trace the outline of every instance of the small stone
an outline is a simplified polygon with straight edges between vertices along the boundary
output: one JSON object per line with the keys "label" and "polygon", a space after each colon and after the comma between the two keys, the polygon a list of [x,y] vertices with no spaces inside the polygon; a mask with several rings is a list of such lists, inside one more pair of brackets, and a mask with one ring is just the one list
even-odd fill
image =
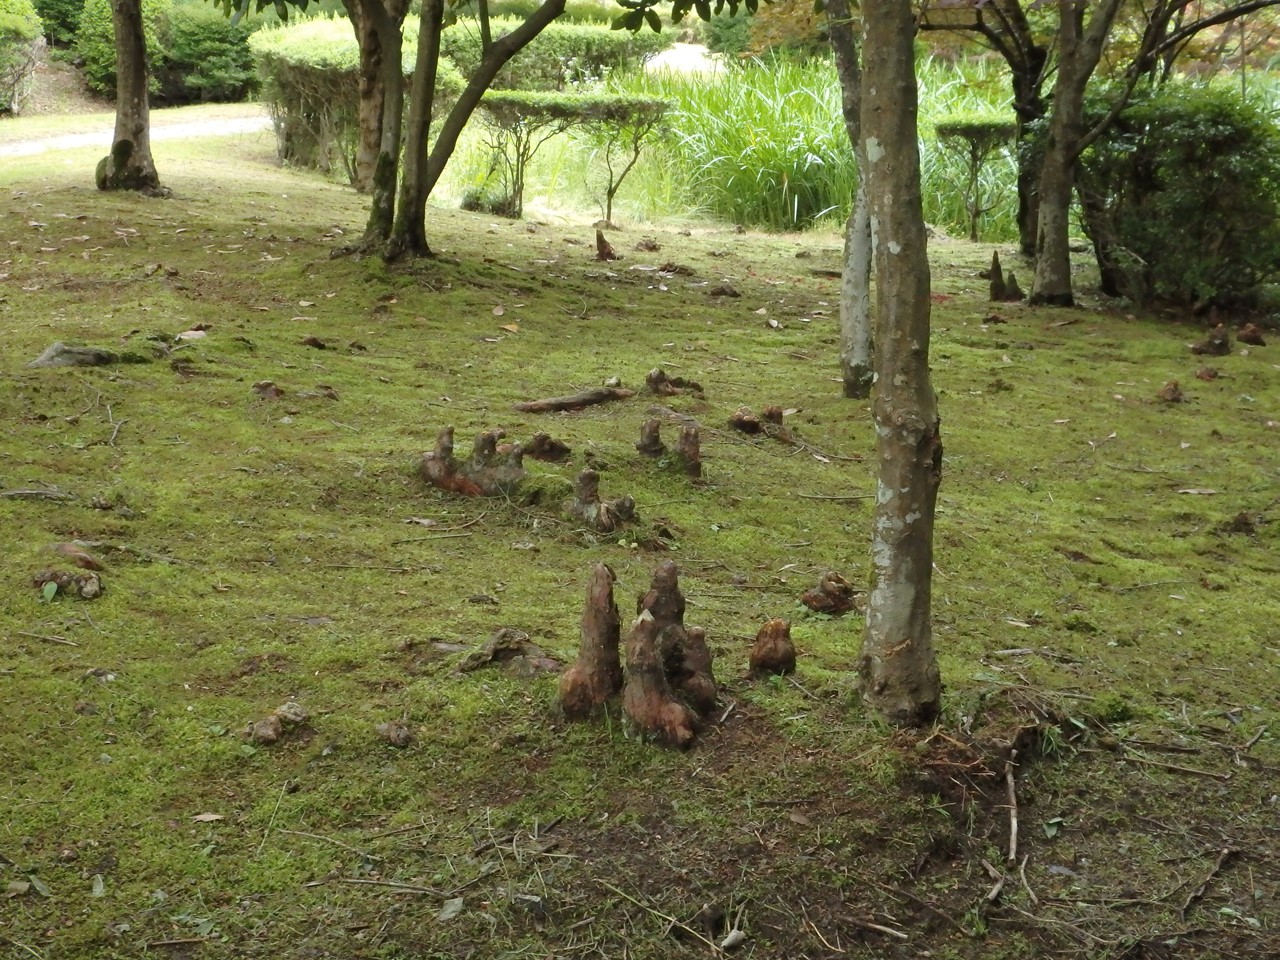
{"label": "small stone", "polygon": [[412,732],[408,726],[399,722],[391,721],[378,724],[375,729],[381,738],[394,747],[403,748],[409,746],[413,738]]}
{"label": "small stone", "polygon": [[250,725],[245,733],[245,739],[252,743],[260,745],[268,745],[273,744],[279,740],[283,733],[283,726],[279,717],[273,714]]}
{"label": "small stone", "polygon": [[275,710],[273,715],[279,718],[283,723],[296,726],[305,723],[308,719],[309,714],[297,703],[290,700]]}

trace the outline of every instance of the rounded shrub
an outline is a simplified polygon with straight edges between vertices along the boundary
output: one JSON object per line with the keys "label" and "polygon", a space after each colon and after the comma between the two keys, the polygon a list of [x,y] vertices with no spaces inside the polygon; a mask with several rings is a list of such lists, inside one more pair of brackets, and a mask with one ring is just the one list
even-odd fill
{"label": "rounded shrub", "polygon": [[[1234,303],[1251,296],[1261,284],[1280,276],[1280,132],[1272,114],[1227,85],[1197,86],[1175,82],[1140,94],[1081,158],[1078,182],[1085,228],[1095,246],[1105,291],[1144,303],[1161,302],[1198,306]],[[1090,109],[1098,116],[1106,109],[1106,98],[1100,95]]]}

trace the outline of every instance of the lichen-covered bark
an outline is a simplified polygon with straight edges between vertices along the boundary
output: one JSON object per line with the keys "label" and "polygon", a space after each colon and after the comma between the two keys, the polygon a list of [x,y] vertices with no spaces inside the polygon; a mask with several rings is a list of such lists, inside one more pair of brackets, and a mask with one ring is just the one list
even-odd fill
{"label": "lichen-covered bark", "polygon": [[943,454],[936,400],[929,376],[930,279],[921,199],[913,48],[914,24],[910,0],[864,0],[864,66],[861,123],[868,164],[872,227],[875,234],[876,320],[877,335],[873,411],[877,436],[878,493],[873,518],[872,579],[859,672],[863,700],[897,725],[921,725],[935,720],[940,708],[941,681],[932,644],[930,615],[933,522]]}
{"label": "lichen-covered bark", "polygon": [[860,110],[862,79],[858,48],[847,0],[828,0],[827,7],[830,39],[842,92],[842,109],[846,130],[855,154],[858,175],[854,202],[846,224],[840,307],[841,365],[844,397],[862,399],[870,396],[873,380],[873,328],[871,316],[870,283],[872,256],[872,240],[866,174],[866,159],[860,131]]}
{"label": "lichen-covered bark", "polygon": [[149,107],[146,50],[140,0],[111,0],[117,63],[117,86],[116,119],[111,153],[99,162],[96,172],[96,185],[101,190],[136,190],[160,192],[162,188],[152,157],[149,140]]}

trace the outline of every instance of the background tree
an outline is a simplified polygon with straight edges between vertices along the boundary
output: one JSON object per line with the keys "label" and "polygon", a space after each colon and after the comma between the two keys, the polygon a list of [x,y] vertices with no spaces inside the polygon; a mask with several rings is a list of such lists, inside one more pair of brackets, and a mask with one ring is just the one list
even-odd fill
{"label": "background tree", "polygon": [[158,192],[163,188],[151,154],[149,132],[149,79],[141,0],[111,0],[117,61],[116,116],[111,152],[96,166],[96,185],[101,190],[135,190]]}
{"label": "background tree", "polygon": [[847,0],[830,0],[826,3],[829,36],[842,95],[842,113],[857,165],[857,185],[845,231],[840,308],[840,355],[844,396],[856,399],[870,397],[873,380],[873,328],[871,315],[870,280],[872,257],[872,238],[867,185],[867,159],[860,131],[862,80],[856,28]]}

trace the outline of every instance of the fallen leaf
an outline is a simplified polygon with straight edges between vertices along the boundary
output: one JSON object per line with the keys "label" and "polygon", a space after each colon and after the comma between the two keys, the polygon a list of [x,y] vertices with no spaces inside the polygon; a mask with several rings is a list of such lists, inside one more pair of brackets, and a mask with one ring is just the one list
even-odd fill
{"label": "fallen leaf", "polygon": [[1196,495],[1216,495],[1217,491],[1213,489],[1203,488],[1185,488],[1177,491],[1179,494]]}
{"label": "fallen leaf", "polygon": [[492,312],[494,316],[499,317],[503,316],[505,313],[505,306],[499,305],[493,308]]}
{"label": "fallen leaf", "polygon": [[501,325],[499,329],[512,333],[519,332],[520,328],[519,323],[511,323],[509,324]]}
{"label": "fallen leaf", "polygon": [[298,306],[303,308],[307,308],[315,305],[315,301],[305,300],[301,300],[298,302]]}
{"label": "fallen leaf", "polygon": [[437,915],[437,919],[442,922],[448,921],[458,916],[464,908],[465,904],[465,900],[461,897],[446,899]]}
{"label": "fallen leaf", "polygon": [[6,889],[7,896],[11,897],[24,895],[31,889],[31,885],[28,881],[14,880],[8,882]]}
{"label": "fallen leaf", "polygon": [[95,874],[92,880],[91,895],[94,897],[102,897],[105,892],[105,885],[103,876],[100,874]]}
{"label": "fallen leaf", "polygon": [[224,815],[213,813],[203,813],[192,816],[192,821],[204,823],[219,821],[225,819]]}

